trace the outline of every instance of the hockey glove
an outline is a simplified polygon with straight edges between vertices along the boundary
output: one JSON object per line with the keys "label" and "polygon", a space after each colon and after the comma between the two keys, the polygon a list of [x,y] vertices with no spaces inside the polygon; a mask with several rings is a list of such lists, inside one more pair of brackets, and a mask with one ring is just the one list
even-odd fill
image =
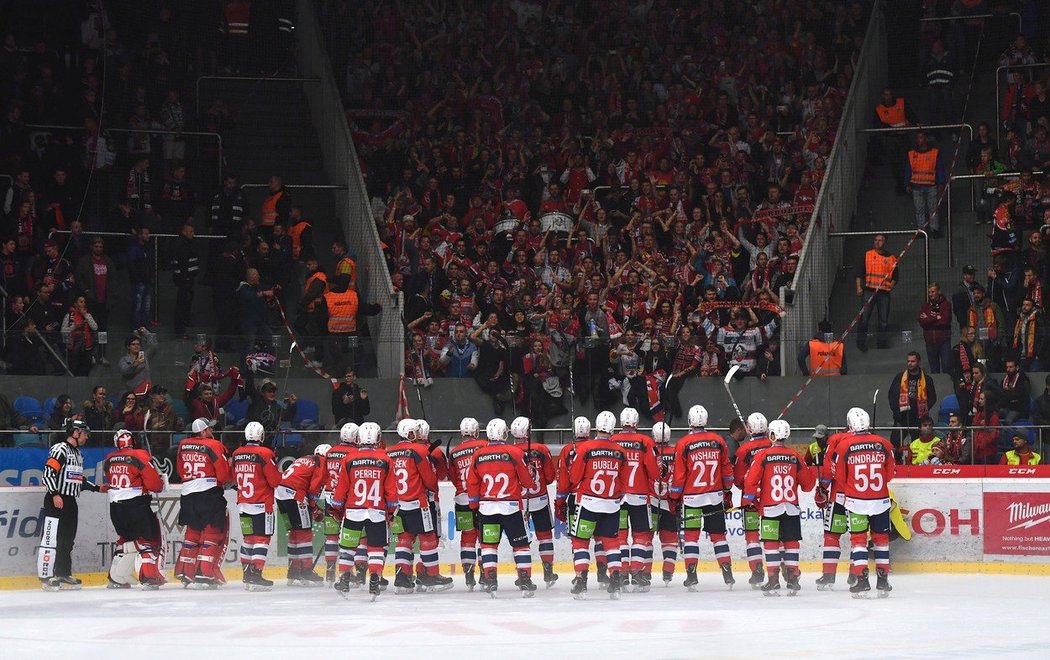
{"label": "hockey glove", "polygon": [[829,494],[827,490],[818,486],[814,493],[814,497],[815,505],[819,508],[824,508],[828,505],[829,499]]}
{"label": "hockey glove", "polygon": [[555,502],[554,512],[557,519],[562,522],[567,522],[567,501],[563,498],[558,498]]}
{"label": "hockey glove", "polygon": [[723,491],[723,505],[725,511],[729,511],[734,508],[733,495],[731,489],[727,489]]}

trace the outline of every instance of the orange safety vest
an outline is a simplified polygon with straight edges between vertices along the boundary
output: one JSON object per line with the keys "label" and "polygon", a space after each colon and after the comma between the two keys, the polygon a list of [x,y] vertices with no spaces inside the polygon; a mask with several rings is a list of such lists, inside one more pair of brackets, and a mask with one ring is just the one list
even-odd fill
{"label": "orange safety vest", "polygon": [[910,183],[914,185],[931,186],[936,184],[936,173],[938,153],[938,149],[932,148],[925,152],[920,152],[916,150],[911,150],[907,153],[912,172]]}
{"label": "orange safety vest", "polygon": [[896,255],[880,255],[874,248],[866,252],[865,261],[865,286],[870,289],[886,291],[892,291],[894,284],[891,278],[897,262]]}
{"label": "orange safety vest", "polygon": [[881,103],[876,106],[876,111],[880,121],[888,126],[895,127],[902,127],[907,125],[904,101],[903,97],[898,97],[893,105],[888,107]]}
{"label": "orange safety vest", "polygon": [[329,316],[328,323],[328,333],[347,334],[356,333],[356,316],[359,302],[357,292],[352,289],[339,293],[329,290],[324,295],[327,304]]}
{"label": "orange safety vest", "polygon": [[[308,291],[310,289],[311,285],[316,279],[320,279],[324,284],[324,288],[322,296],[329,291],[326,275],[320,271],[315,271],[306,281],[304,285],[304,291]],[[316,306],[318,300],[316,297],[314,300],[307,304],[305,308],[307,312],[313,312]]]}
{"label": "orange safety vest", "polygon": [[285,191],[281,190],[269,196],[263,203],[260,222],[262,226],[272,227],[276,223],[277,217],[277,205],[279,200],[283,195]]}
{"label": "orange safety vest", "polygon": [[348,274],[351,282],[356,282],[356,262],[348,256],[344,256],[336,265],[336,274]]}
{"label": "orange safety vest", "polygon": [[292,255],[294,259],[298,260],[302,250],[302,245],[301,238],[306,229],[310,228],[311,224],[307,220],[302,220],[290,228],[288,232],[292,242]]}
{"label": "orange safety vest", "polygon": [[234,1],[227,5],[224,10],[224,16],[228,30],[229,36],[248,36],[249,27],[251,4],[247,2]]}
{"label": "orange safety vest", "polygon": [[809,370],[811,376],[839,376],[841,373],[844,351],[843,343],[838,341],[829,343],[816,339],[810,339],[809,344]]}

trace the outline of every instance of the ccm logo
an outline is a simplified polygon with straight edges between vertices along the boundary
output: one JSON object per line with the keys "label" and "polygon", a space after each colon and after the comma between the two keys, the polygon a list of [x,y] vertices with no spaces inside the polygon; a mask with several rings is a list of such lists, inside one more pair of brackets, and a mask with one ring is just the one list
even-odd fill
{"label": "ccm logo", "polygon": [[1037,472],[1035,468],[1025,467],[1020,467],[1016,468],[1011,468],[1007,471],[1009,475],[1033,475]]}
{"label": "ccm logo", "polygon": [[932,473],[935,475],[956,475],[961,474],[962,470],[958,468],[935,468]]}

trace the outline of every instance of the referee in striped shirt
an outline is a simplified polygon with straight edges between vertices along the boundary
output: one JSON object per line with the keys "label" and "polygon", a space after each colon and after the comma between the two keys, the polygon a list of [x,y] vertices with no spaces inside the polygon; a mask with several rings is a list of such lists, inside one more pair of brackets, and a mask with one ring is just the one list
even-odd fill
{"label": "referee in striped shirt", "polygon": [[78,526],[78,508],[77,499],[83,489],[100,492],[99,486],[85,479],[83,457],[79,448],[89,441],[91,434],[89,426],[83,420],[71,419],[66,422],[67,439],[51,447],[43,472],[43,483],[46,489],[44,505],[44,522],[38,557],[38,574],[44,590],[77,589],[81,588],[81,580],[71,576],[71,555]]}

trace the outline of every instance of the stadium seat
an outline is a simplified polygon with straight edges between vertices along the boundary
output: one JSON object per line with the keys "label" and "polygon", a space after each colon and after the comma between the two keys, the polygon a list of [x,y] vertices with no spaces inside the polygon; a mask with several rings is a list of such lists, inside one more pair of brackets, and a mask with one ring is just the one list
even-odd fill
{"label": "stadium seat", "polygon": [[14,409],[35,424],[43,423],[45,419],[43,408],[37,399],[27,396],[20,396],[15,399],[14,404]]}
{"label": "stadium seat", "polygon": [[938,416],[937,418],[938,424],[944,426],[948,424],[948,419],[950,414],[959,412],[960,408],[958,397],[953,394],[945,397],[941,401],[938,410]]}
{"label": "stadium seat", "polygon": [[57,403],[57,397],[50,397],[43,402],[42,408],[44,416],[44,419],[50,419],[51,416]]}
{"label": "stadium seat", "polygon": [[224,407],[228,425],[240,425],[246,418],[247,412],[249,405],[247,401],[240,401],[235,399],[228,402]]}
{"label": "stadium seat", "polygon": [[189,411],[184,401],[180,399],[172,399],[171,403],[177,418],[182,419],[188,426],[193,420],[189,418]]}
{"label": "stadium seat", "polygon": [[297,403],[296,408],[296,414],[293,421],[294,428],[305,429],[320,428],[319,411],[319,407],[317,403],[311,400],[300,399]]}
{"label": "stadium seat", "polygon": [[14,434],[14,444],[15,448],[46,448],[48,445],[45,434],[23,433]]}
{"label": "stadium seat", "polygon": [[304,443],[304,436],[298,433],[280,432],[276,434],[274,446],[277,447],[296,447],[301,448]]}

